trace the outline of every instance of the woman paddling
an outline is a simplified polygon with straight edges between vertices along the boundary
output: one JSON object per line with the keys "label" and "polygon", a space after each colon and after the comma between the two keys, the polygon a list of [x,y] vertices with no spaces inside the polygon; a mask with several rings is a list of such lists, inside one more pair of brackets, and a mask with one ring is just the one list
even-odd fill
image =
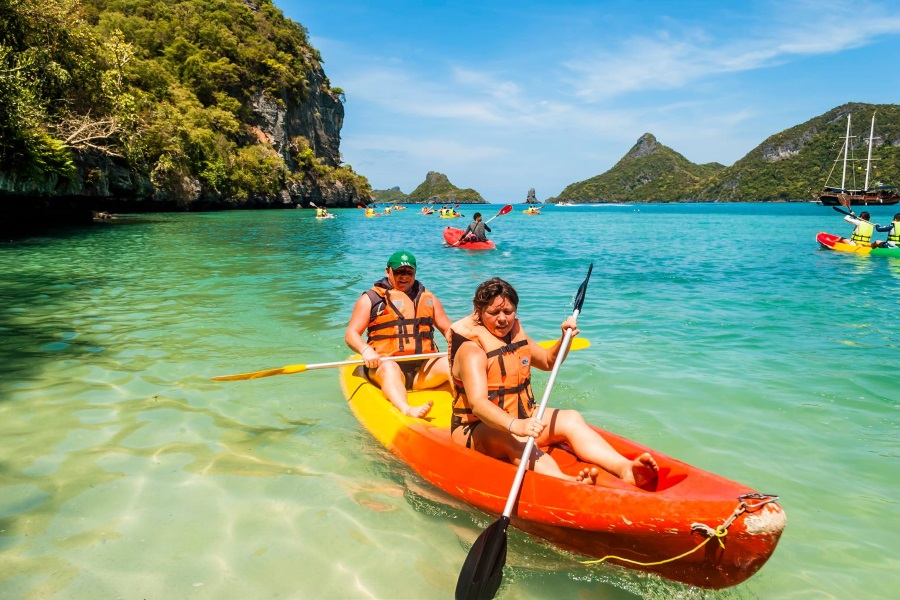
{"label": "woman paddling", "polygon": [[[583,461],[594,464],[627,482],[640,486],[656,477],[658,465],[649,453],[643,453],[632,461],[621,455],[587,424],[578,411],[548,408],[540,421],[533,415],[535,404],[530,382],[531,366],[547,371],[551,370],[562,345],[562,340],[550,349],[544,349],[525,334],[516,316],[519,295],[510,284],[495,277],[478,286],[473,301],[474,313],[451,325],[449,359],[455,398],[450,434],[455,442],[493,457],[519,464],[528,437],[536,438],[532,467],[536,472],[584,483],[596,483],[598,468],[584,469],[575,477],[564,473],[551,456],[536,447],[566,442]],[[569,329],[579,333],[571,317],[561,324],[563,332]]]}

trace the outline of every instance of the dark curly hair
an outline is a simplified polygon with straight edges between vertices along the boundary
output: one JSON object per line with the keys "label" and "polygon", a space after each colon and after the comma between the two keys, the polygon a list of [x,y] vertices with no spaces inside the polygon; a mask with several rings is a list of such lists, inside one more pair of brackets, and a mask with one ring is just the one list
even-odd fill
{"label": "dark curly hair", "polygon": [[518,294],[511,284],[499,278],[495,277],[480,284],[476,290],[473,300],[473,305],[476,315],[485,309],[498,297],[503,297],[509,300],[510,303],[517,308],[519,300]]}

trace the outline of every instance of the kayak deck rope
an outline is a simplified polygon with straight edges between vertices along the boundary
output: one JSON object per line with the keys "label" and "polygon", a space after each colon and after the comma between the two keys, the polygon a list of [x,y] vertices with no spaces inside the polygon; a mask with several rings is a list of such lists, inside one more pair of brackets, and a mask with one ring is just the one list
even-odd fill
{"label": "kayak deck rope", "polygon": [[[728,529],[739,516],[746,512],[751,513],[755,512],[765,505],[777,501],[780,496],[752,492],[738,497],[739,504],[730,516],[720,525],[714,528],[702,523],[693,523],[691,527],[692,531],[704,534],[708,537],[695,547],[677,556],[659,561],[651,562],[642,562],[614,555],[607,555],[602,558],[580,562],[585,565],[595,565],[611,559],[645,567],[660,565],[681,559],[699,550],[711,540],[716,539],[722,548],[725,548],[724,539],[727,535]],[[760,501],[751,504],[746,501],[749,499]]]}

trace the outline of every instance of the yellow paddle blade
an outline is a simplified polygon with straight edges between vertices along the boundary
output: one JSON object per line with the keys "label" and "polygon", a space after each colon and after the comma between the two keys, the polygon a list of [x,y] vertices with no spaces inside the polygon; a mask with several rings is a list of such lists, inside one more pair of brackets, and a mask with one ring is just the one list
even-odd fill
{"label": "yellow paddle blade", "polygon": [[296,364],[277,368],[238,374],[218,376],[210,378],[215,381],[226,381],[247,380],[285,374],[290,374],[302,372],[308,369],[306,364]]}
{"label": "yellow paddle blade", "polygon": [[[571,339],[570,351],[586,349],[590,347],[591,345],[590,341],[584,338],[576,337]],[[552,347],[560,341],[558,340],[546,340],[538,342],[541,347],[546,348]]]}

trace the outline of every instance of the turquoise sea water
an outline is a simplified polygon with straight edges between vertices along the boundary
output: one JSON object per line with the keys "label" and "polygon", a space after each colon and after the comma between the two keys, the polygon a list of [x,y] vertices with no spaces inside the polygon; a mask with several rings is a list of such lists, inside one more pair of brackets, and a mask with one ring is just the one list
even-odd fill
{"label": "turquoise sea water", "polygon": [[[474,253],[443,246],[441,229],[469,221],[422,216],[416,208],[369,220],[358,210],[338,210],[334,220],[316,221],[308,210],[136,216],[0,245],[0,598],[450,598],[469,545],[492,519],[432,489],[374,442],[346,408],[334,370],[218,384],[210,376],[288,365],[342,360],[350,353],[341,340],[350,308],[359,294],[382,274],[387,255],[402,247],[417,254],[420,279],[440,297],[453,320],[467,313],[475,286],[492,275],[507,278],[521,293],[520,317],[535,339],[555,338],[590,261],[595,267],[579,326],[593,347],[571,355],[561,371],[550,404],[578,408],[593,422],[688,462],[780,497],[789,521],[776,553],[757,575],[738,587],[710,593],[612,566],[586,567],[541,541],[513,531],[501,598],[894,598],[900,570],[900,324],[897,317],[900,259],[844,255],[816,248],[816,232],[850,233],[836,212],[812,204],[549,207],[537,218],[516,210],[491,222],[498,251]],[[896,210],[875,208],[872,220],[886,222]],[[487,218],[501,206],[479,207]]]}

